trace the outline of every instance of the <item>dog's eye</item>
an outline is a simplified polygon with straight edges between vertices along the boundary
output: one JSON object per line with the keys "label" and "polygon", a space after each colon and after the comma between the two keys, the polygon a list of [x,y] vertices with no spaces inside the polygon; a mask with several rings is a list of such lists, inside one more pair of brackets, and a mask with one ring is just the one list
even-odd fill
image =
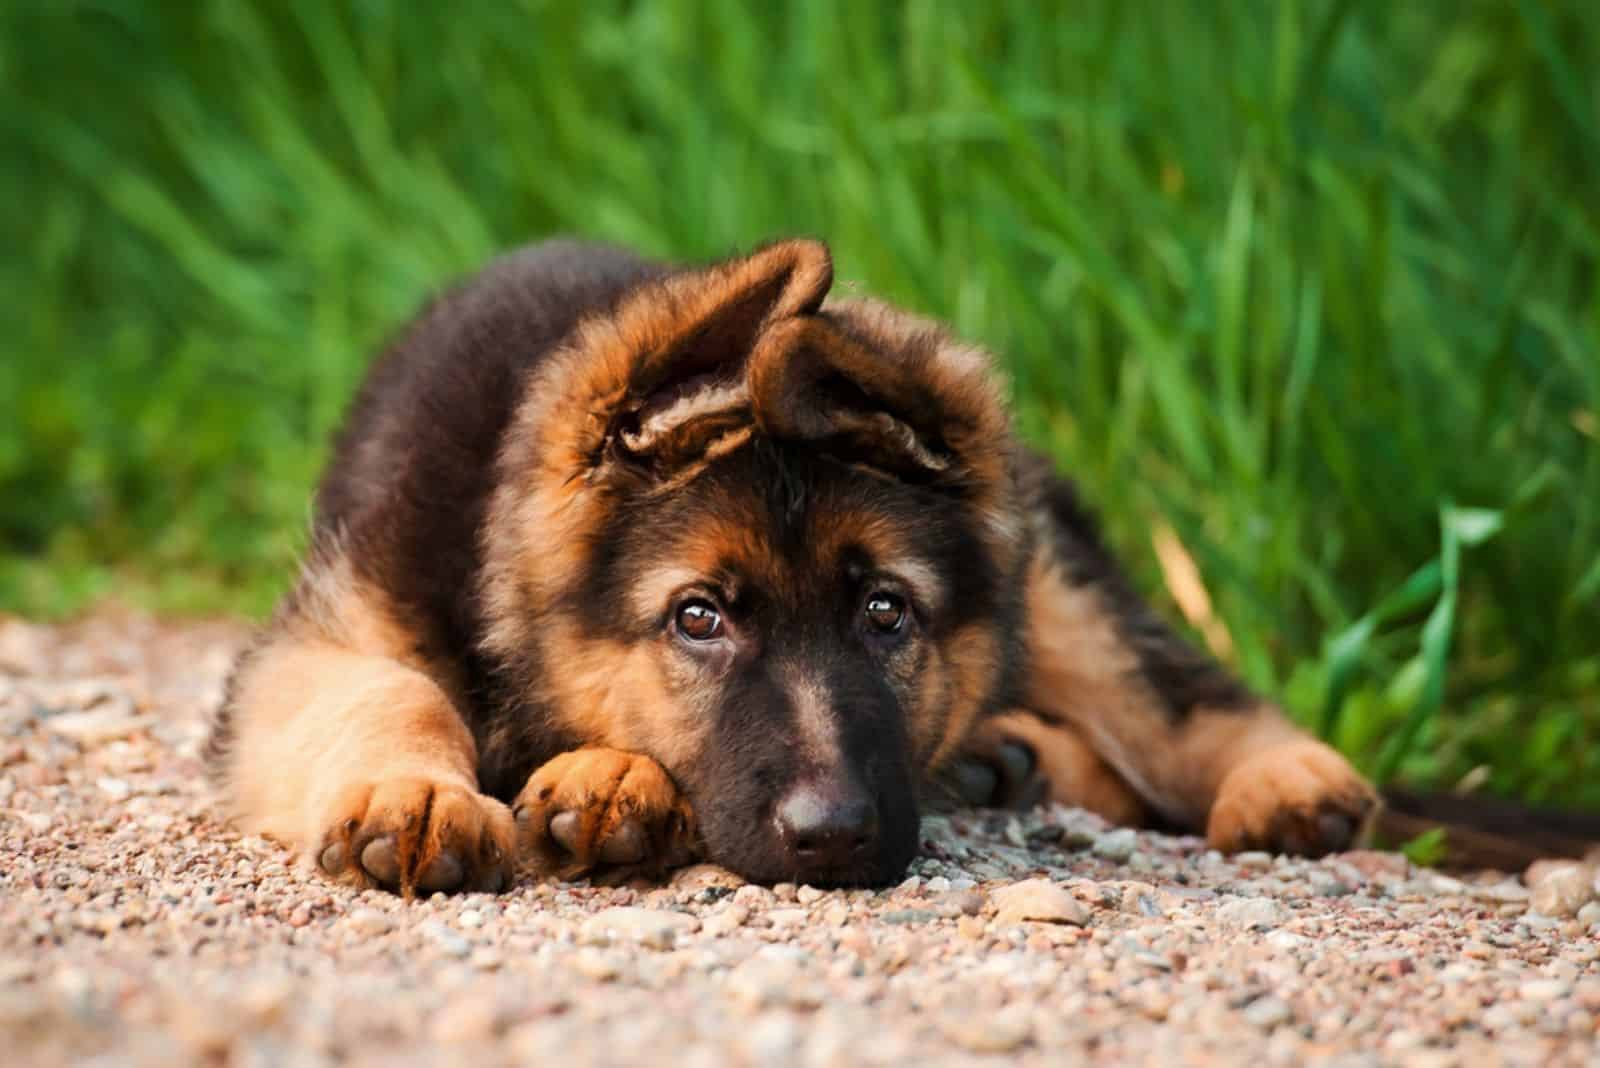
{"label": "dog's eye", "polygon": [[723,630],[722,618],[717,609],[707,601],[702,599],[693,599],[685,602],[679,606],[676,616],[676,626],[680,633],[689,640],[699,642],[710,641],[720,636]]}
{"label": "dog's eye", "polygon": [[906,616],[906,604],[904,599],[894,594],[880,591],[869,595],[864,604],[864,616],[869,627],[878,634],[889,635],[896,634],[902,629]]}

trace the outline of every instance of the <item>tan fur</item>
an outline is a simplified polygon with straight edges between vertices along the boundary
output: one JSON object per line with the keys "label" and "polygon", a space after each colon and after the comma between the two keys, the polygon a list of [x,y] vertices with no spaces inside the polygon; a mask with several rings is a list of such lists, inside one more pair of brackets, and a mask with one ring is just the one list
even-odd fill
{"label": "tan fur", "polygon": [[[538,356],[500,443],[483,519],[472,632],[454,640],[476,644],[510,703],[485,728],[486,776],[518,774],[527,762],[497,761],[496,740],[517,735],[521,707],[548,717],[539,755],[564,734],[582,743],[536,770],[519,795],[520,831],[506,806],[478,793],[476,745],[462,713],[482,689],[466,683],[472,664],[428,661],[418,630],[382,593],[361,583],[334,539],[314,553],[288,608],[234,678],[231,732],[219,733],[220,767],[243,827],[283,839],[341,879],[372,885],[363,847],[390,842],[399,890],[424,889],[459,858],[471,883],[490,887],[510,864],[517,842],[546,869],[570,876],[592,870],[606,844],[631,820],[647,830],[657,866],[694,848],[694,815],[663,767],[682,770],[707,757],[716,684],[666,639],[638,635],[647,622],[667,619],[681,590],[727,572],[780,604],[810,604],[811,586],[847,550],[864,549],[934,625],[881,655],[884,671],[900,695],[915,769],[938,769],[960,753],[1014,738],[1032,747],[1057,799],[1087,806],[1119,822],[1142,822],[1151,810],[1207,832],[1224,849],[1315,838],[1317,820],[1363,811],[1371,792],[1339,756],[1297,730],[1270,707],[1170,709],[1096,584],[1074,585],[1048,547],[1051,519],[1025,473],[993,360],[932,322],[872,300],[825,300],[833,269],[825,246],[790,240],[721,264],[640,283]],[[769,498],[732,492],[683,530],[660,530],[661,552],[618,604],[601,609],[631,613],[629,640],[596,638],[568,616],[604,524],[621,498],[631,507],[691,488],[711,463],[761,439],[809,443],[869,478],[913,481],[979,533],[986,568],[1006,592],[1024,582],[1028,675],[1020,709],[979,723],[1016,655],[998,615],[945,632],[955,578],[910,551],[911,526],[813,490],[804,499],[806,564],[799,569],[771,542]],[[837,757],[839,716],[827,687],[795,670],[780,680],[800,721],[795,746],[818,763]],[[554,843],[549,819],[570,812],[579,820],[573,842]],[[721,589],[731,627],[740,603],[737,590]],[[758,649],[782,668],[786,650]],[[715,809],[699,794],[708,828]],[[432,603],[397,591],[407,605]]]}
{"label": "tan fur", "polygon": [[923,687],[943,697],[937,704],[931,694],[909,713],[914,750],[920,766],[929,771],[942,767],[958,752],[974,726],[1000,667],[1001,655],[998,640],[985,624],[977,624],[959,630],[937,650],[938,670],[931,670]]}
{"label": "tan fur", "polygon": [[456,849],[466,864],[478,860],[490,868],[509,864],[515,850],[508,809],[477,791],[475,743],[449,697],[429,675],[397,658],[409,654],[410,642],[373,592],[357,586],[337,563],[326,573],[309,577],[304,600],[309,614],[291,621],[248,661],[235,682],[233,741],[225,757],[224,777],[235,818],[244,829],[278,839],[312,862],[334,843],[345,844],[345,866],[333,873],[364,886],[373,882],[349,854],[364,839],[385,831],[397,834],[406,891],[443,850]]}
{"label": "tan fur", "polygon": [[[483,590],[492,621],[486,643],[490,650],[511,657],[528,642],[522,605],[549,602],[578,570],[593,531],[605,514],[604,463],[600,453],[613,419],[628,408],[639,409],[661,378],[688,363],[695,371],[718,372],[720,367],[694,365],[700,346],[685,347],[732,308],[751,307],[751,315],[736,326],[749,331],[744,352],[766,324],[819,306],[832,278],[831,259],[821,243],[798,240],[776,244],[746,258],[671,277],[633,293],[614,314],[585,321],[565,350],[551,355],[526,393],[501,458],[502,477],[486,525],[488,551]],[[739,350],[740,345],[704,345],[704,351]]]}
{"label": "tan fur", "polygon": [[1372,791],[1344,759],[1291,724],[1268,705],[1247,709],[1199,709],[1175,718],[1140,678],[1136,661],[1094,588],[1070,586],[1048,553],[1041,552],[1030,571],[1026,595],[1030,672],[1026,701],[1047,723],[1069,725],[1148,803],[1178,823],[1206,828],[1213,843],[1233,848],[1259,840],[1285,812],[1297,819],[1315,819],[1319,806],[1363,815]]}
{"label": "tan fur", "polygon": [[580,642],[571,636],[553,642],[553,647],[567,652],[560,658],[565,667],[552,681],[557,688],[554,710],[561,726],[587,744],[623,750],[651,752],[669,764],[683,764],[699,754],[708,727],[692,701],[678,701],[670,697],[661,656],[649,643],[632,646],[608,642]]}
{"label": "tan fur", "polygon": [[[635,821],[649,841],[648,863],[655,868],[686,859],[697,849],[694,812],[661,765],[649,757],[602,747],[587,747],[559,755],[535,771],[514,804],[523,857],[543,873],[569,878],[594,870],[600,864],[603,845],[628,821]],[[580,821],[570,849],[553,838],[550,820],[564,811],[577,813]]]}
{"label": "tan fur", "polygon": [[[935,356],[916,368],[898,368],[902,378],[938,396],[947,408],[946,441],[970,471],[967,483],[975,492],[974,506],[983,519],[989,548],[1003,572],[1018,560],[1024,543],[1024,522],[1018,506],[1011,469],[1013,442],[1004,383],[989,353],[953,338],[942,325],[871,298],[851,298],[830,301],[826,306],[871,352],[904,353],[919,341],[933,349]],[[886,374],[886,385],[894,380]]]}

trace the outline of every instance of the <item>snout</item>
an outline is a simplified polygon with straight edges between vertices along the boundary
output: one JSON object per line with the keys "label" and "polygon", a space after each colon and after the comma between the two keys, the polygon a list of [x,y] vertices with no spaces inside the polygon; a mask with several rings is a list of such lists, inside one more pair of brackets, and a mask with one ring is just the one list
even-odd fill
{"label": "snout", "polygon": [[802,876],[835,873],[854,869],[878,849],[880,824],[878,807],[874,799],[854,781],[841,777],[808,779],[794,785],[775,807],[774,817],[778,839],[791,867]]}

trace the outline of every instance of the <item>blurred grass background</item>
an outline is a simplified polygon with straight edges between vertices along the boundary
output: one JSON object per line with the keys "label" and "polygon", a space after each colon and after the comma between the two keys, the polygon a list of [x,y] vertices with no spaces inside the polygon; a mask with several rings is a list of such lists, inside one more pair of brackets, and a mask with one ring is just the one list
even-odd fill
{"label": "blurred grass background", "polygon": [[1600,6],[1585,1],[1032,3],[539,2],[475,5],[10,0],[0,12],[0,610],[60,616],[110,598],[171,612],[264,611],[290,575],[324,446],[372,351],[432,291],[507,246],[559,231],[588,234],[677,258],[712,257],[780,233],[816,233],[832,241],[842,278],[950,321],[1006,358],[1025,430],[1085,486],[1147,591],[1164,595],[1151,536],[1164,522],[1197,566],[1237,668],[1384,778],[1600,806]]}

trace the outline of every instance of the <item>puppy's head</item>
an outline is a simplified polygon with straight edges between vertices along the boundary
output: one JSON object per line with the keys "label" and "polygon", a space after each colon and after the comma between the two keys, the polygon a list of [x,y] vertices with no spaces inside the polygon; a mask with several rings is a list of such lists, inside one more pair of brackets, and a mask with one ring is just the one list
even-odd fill
{"label": "puppy's head", "polygon": [[649,753],[664,765],[693,802],[709,857],[751,878],[819,883],[881,883],[898,877],[917,848],[918,785],[958,745],[976,715],[1002,688],[1015,630],[1014,576],[1022,555],[1006,418],[988,360],[920,320],[865,301],[823,305],[832,270],[823,245],[795,240],[704,270],[681,273],[632,293],[611,315],[588,321],[531,385],[504,461],[502,487],[489,528],[491,652],[554,691],[543,695],[562,728],[583,742]]}

